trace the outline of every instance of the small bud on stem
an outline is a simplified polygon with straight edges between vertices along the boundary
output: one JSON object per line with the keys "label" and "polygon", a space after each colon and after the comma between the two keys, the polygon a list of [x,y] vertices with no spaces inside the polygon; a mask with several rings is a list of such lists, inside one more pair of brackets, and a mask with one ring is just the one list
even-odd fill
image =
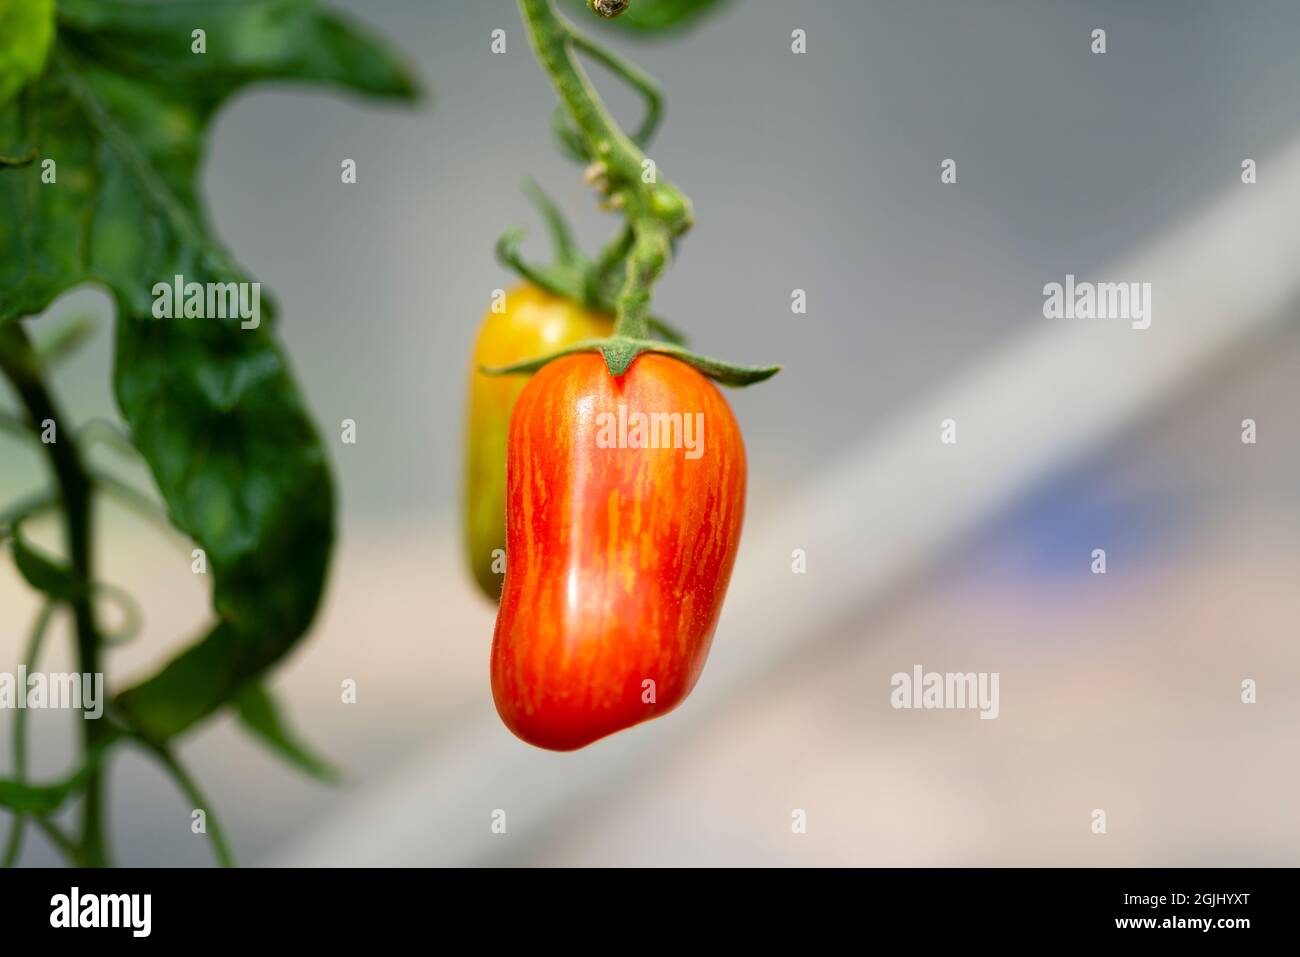
{"label": "small bud on stem", "polygon": [[611,19],[623,14],[630,5],[630,0],[588,0],[589,9],[594,13],[602,18]]}

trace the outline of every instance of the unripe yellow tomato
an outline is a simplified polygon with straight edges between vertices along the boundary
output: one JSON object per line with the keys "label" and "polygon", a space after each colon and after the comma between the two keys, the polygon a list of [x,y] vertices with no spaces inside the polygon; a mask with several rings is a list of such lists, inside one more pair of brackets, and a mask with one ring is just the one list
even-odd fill
{"label": "unripe yellow tomato", "polygon": [[527,375],[486,376],[478,368],[504,366],[549,354],[578,341],[611,335],[613,316],[587,310],[579,303],[550,293],[528,282],[507,291],[503,311],[488,310],[479,332],[472,357],[469,388],[465,462],[464,531],[467,558],[478,587],[495,602],[499,598],[504,571],[505,540],[506,456],[510,417],[518,397],[529,380]]}

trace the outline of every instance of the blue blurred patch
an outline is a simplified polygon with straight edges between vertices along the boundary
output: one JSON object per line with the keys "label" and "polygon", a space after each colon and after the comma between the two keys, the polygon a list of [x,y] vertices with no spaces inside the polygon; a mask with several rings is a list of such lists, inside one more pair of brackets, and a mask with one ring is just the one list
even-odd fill
{"label": "blue blurred patch", "polygon": [[1161,559],[1183,536],[1190,510],[1187,500],[1169,488],[1145,490],[1128,486],[1112,469],[1094,467],[1069,469],[1013,504],[980,536],[993,547],[993,564],[1001,572],[1054,578],[1091,573],[1093,549],[1105,549],[1107,574]]}

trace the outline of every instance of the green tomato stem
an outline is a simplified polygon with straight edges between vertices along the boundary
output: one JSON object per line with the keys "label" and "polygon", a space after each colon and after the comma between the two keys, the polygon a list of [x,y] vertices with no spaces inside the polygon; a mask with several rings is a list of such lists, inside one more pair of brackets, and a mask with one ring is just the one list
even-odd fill
{"label": "green tomato stem", "polygon": [[[21,784],[26,784],[27,764],[27,709],[19,709],[16,714],[13,726],[13,751],[14,779]],[[24,661],[28,674],[35,670],[41,646],[56,607],[54,602],[47,600],[43,605],[32,628]],[[9,838],[1,865],[7,869],[16,865],[20,856],[26,816],[17,812],[13,818]]]}
{"label": "green tomato stem", "polygon": [[[57,441],[44,445],[66,517],[65,536],[69,562],[78,579],[87,585],[84,593],[72,602],[80,672],[93,674],[101,672],[101,640],[89,585],[94,580],[91,541],[93,524],[92,485],[75,439],[41,377],[39,361],[24,330],[16,322],[0,327],[0,371],[8,378],[27,415],[31,427],[38,428],[46,419],[65,424]],[[103,776],[96,766],[88,777],[82,804],[82,831],[79,847],[86,866],[104,866],[109,863],[104,818]],[[105,731],[100,721],[82,721],[83,752],[88,755],[98,753]]]}
{"label": "green tomato stem", "polygon": [[191,803],[193,808],[205,810],[206,832],[210,840],[217,865],[224,868],[234,868],[236,864],[232,849],[209,801],[195,779],[190,774],[169,746],[138,735],[132,735],[133,739],[159,761]]}
{"label": "green tomato stem", "polygon": [[641,124],[631,138],[640,148],[645,149],[657,129],[662,116],[663,96],[658,84],[647,74],[631,63],[619,57],[584,35],[570,31],[571,41],[575,48],[591,57],[620,77],[638,92],[645,102],[646,111]]}
{"label": "green tomato stem", "polygon": [[[520,0],[520,5],[533,47],[574,123],[590,157],[598,164],[612,203],[624,207],[634,237],[623,287],[616,302],[614,337],[638,340],[648,339],[651,289],[669,263],[672,238],[686,231],[694,220],[689,200],[673,186],[656,175],[650,183],[643,180],[644,153],[611,116],[574,53],[578,48],[628,77],[639,90],[654,90],[643,75],[630,73],[622,61],[603,51],[589,38],[579,38],[571,26],[558,15],[551,0]],[[655,90],[649,121],[659,119],[658,96]]]}

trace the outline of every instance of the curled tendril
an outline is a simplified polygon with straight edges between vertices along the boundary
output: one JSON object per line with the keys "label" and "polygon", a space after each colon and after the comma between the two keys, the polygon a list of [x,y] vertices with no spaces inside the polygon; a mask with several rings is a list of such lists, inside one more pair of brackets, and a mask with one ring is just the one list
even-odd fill
{"label": "curled tendril", "polygon": [[96,596],[107,600],[118,608],[121,615],[121,623],[115,628],[103,628],[103,640],[106,646],[115,647],[129,642],[139,635],[143,625],[143,614],[139,604],[133,596],[121,587],[104,582],[96,582],[91,590]]}

